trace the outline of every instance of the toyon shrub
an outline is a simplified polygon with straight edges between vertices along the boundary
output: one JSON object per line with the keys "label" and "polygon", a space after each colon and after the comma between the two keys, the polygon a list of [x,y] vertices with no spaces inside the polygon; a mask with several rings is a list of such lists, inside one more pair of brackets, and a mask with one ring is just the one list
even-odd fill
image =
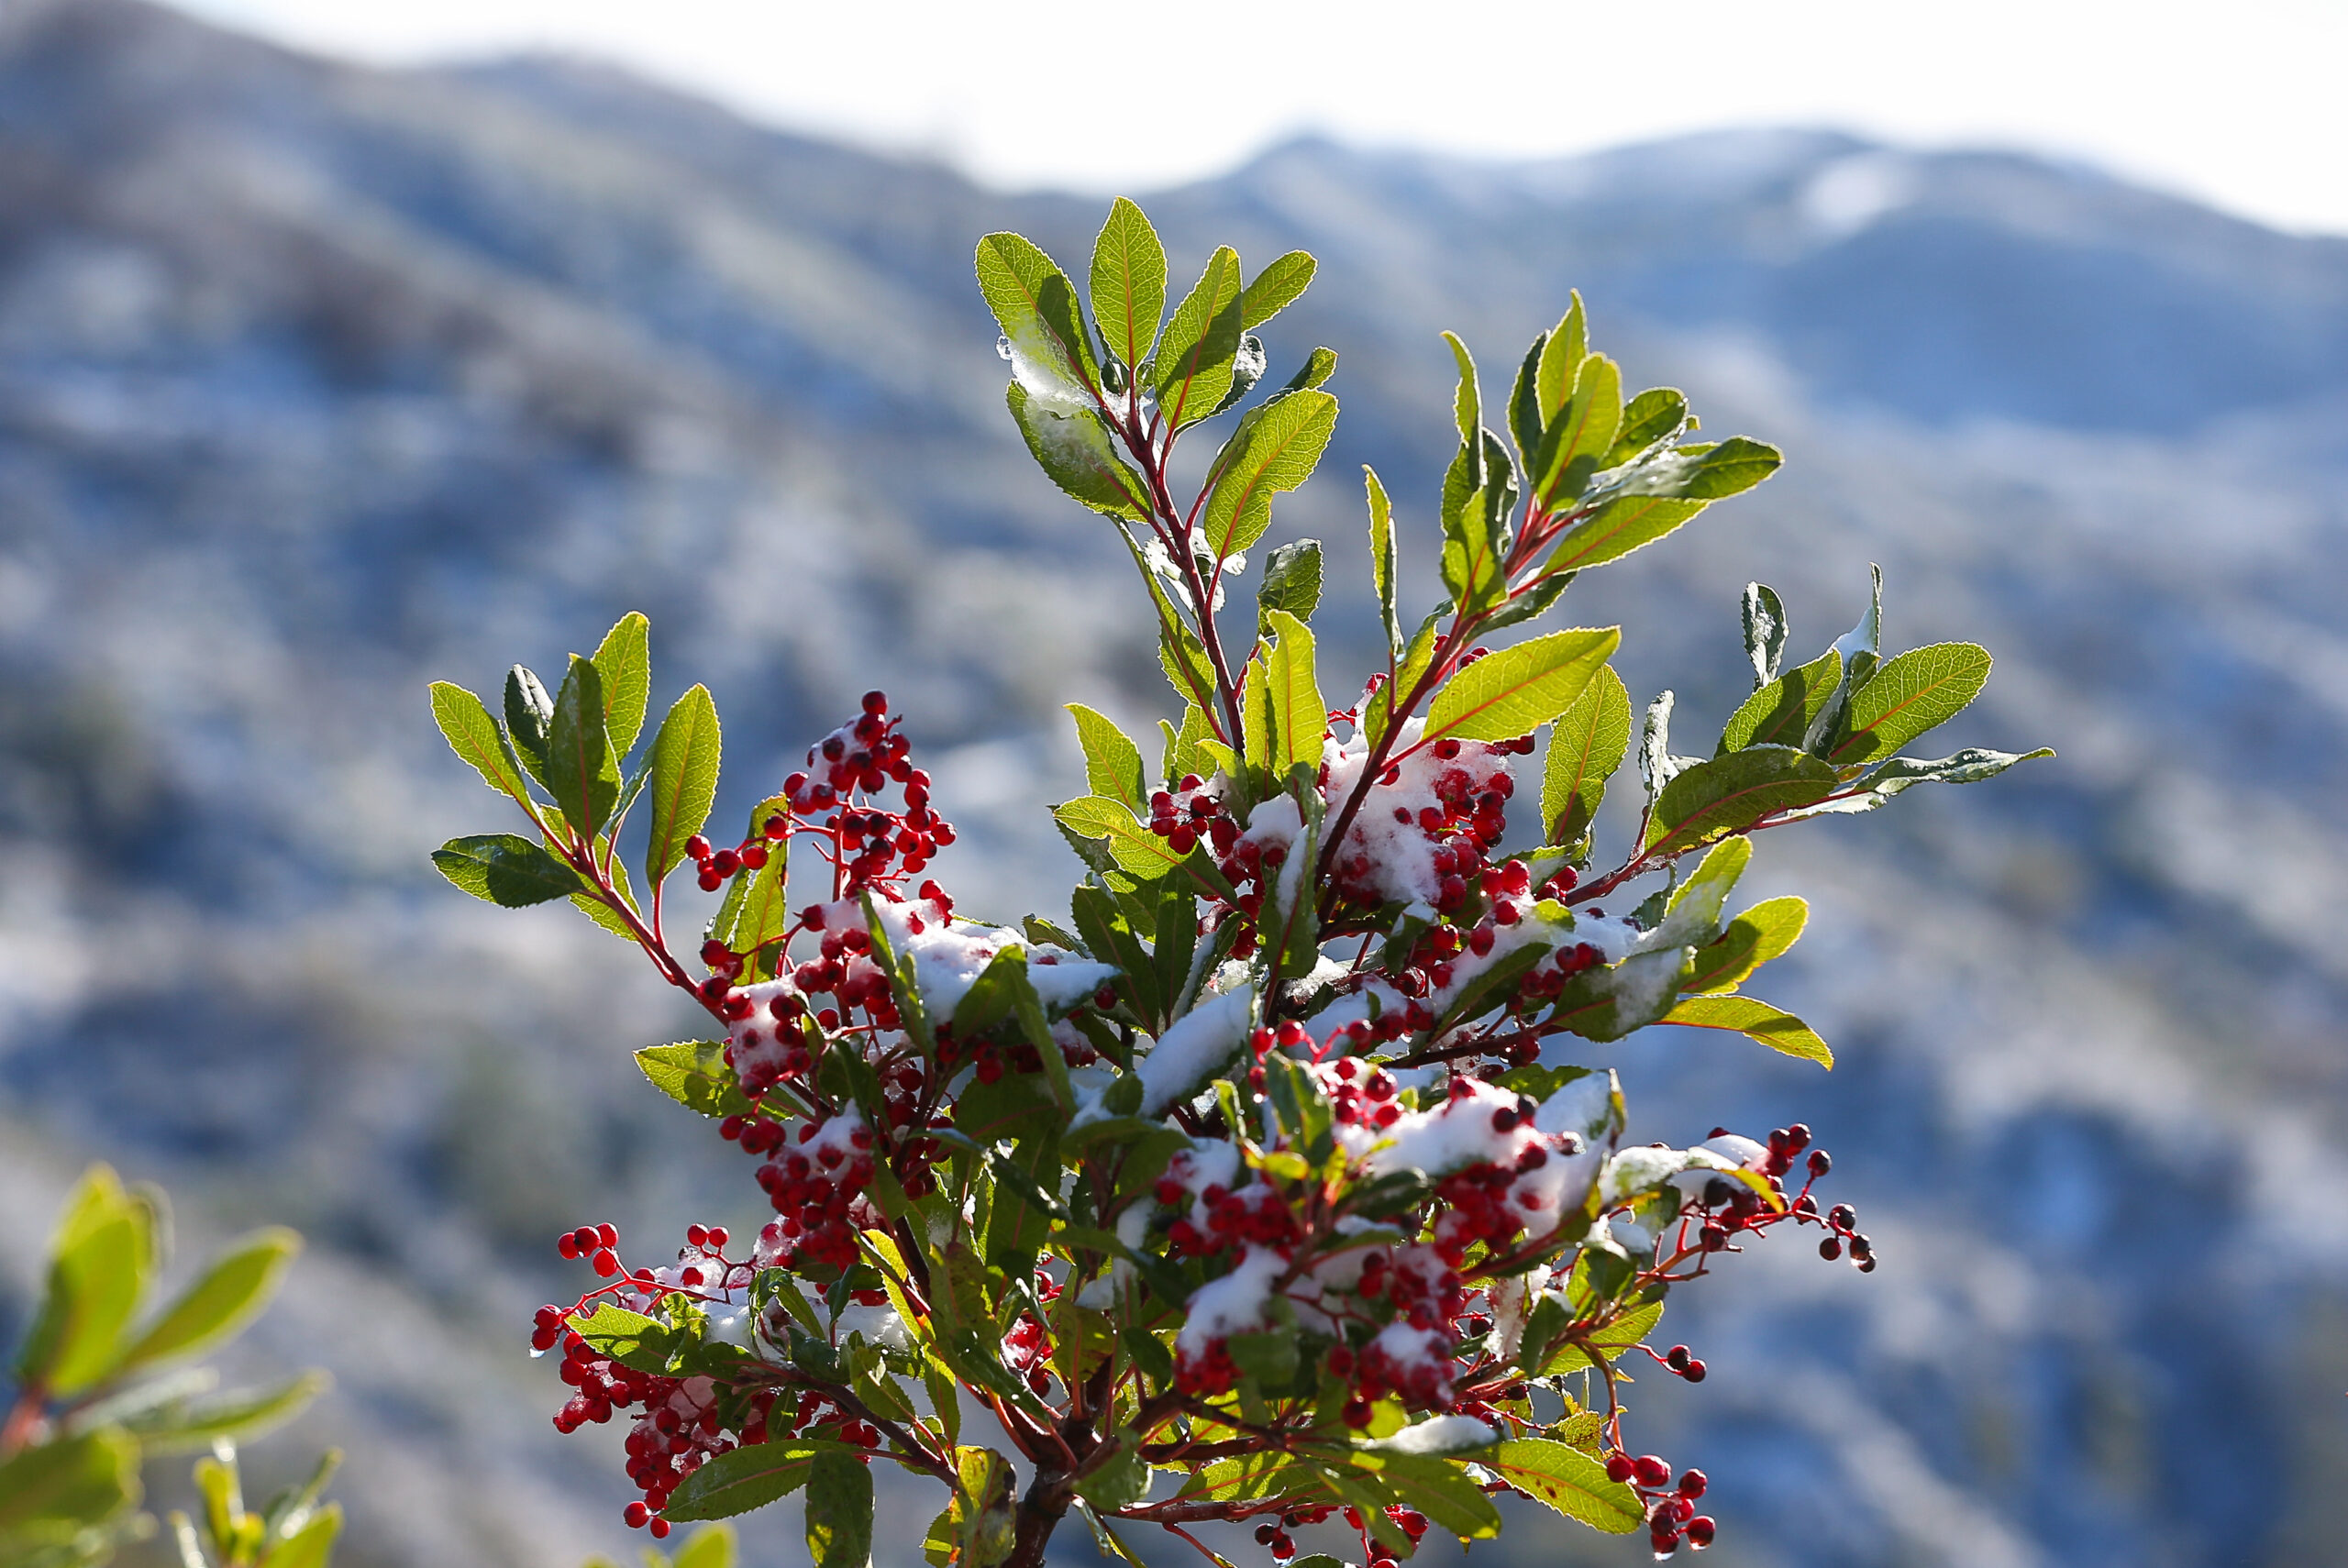
{"label": "toyon shrub", "polygon": [[[465,690],[435,686],[435,713],[457,751],[528,817],[529,833],[457,839],[434,856],[451,882],[507,907],[568,898],[701,1003],[711,1037],[638,1052],[645,1077],[737,1147],[774,1216],[751,1235],[695,1222],[648,1259],[591,1222],[555,1243],[597,1282],[574,1302],[540,1309],[532,1337],[571,1390],[556,1425],[624,1424],[632,1526],[739,1515],[804,1487],[807,1541],[818,1564],[863,1564],[870,1551],[874,1461],[935,1479],[945,1497],[925,1544],[931,1563],[1033,1568],[1072,1510],[1113,1559],[1138,1526],[1171,1530],[1213,1561],[1252,1536],[1269,1562],[1335,1568],[1300,1533],[1390,1564],[1438,1529],[1470,1542],[1500,1532],[1495,1494],[1517,1493],[1667,1554],[1711,1543],[1703,1474],[1639,1450],[1624,1421],[1625,1359],[1695,1384],[1707,1369],[1688,1346],[1655,1343],[1667,1294],[1779,1228],[1866,1272],[1878,1259],[1851,1209],[1812,1196],[1832,1164],[1805,1126],[1715,1133],[1695,1148],[1624,1144],[1625,1107],[1605,1048],[1655,1023],[1721,1030],[1831,1066],[1815,1032],[1743,988],[1802,932],[1800,899],[1731,908],[1756,833],[1822,815],[1875,810],[1914,784],[1984,779],[2023,758],[1980,749],[1925,761],[1899,754],[1980,691],[1991,660],[1970,644],[1883,653],[1878,605],[1818,657],[1788,669],[1779,599],[1755,584],[1742,609],[1755,687],[1704,756],[1673,751],[1667,691],[1638,719],[1609,661],[1618,629],[1531,630],[1578,576],[1656,541],[1778,468],[1778,452],[1743,436],[1704,444],[1678,392],[1623,396],[1617,365],[1588,348],[1580,301],[1533,345],[1496,407],[1456,338],[1458,447],[1440,492],[1442,603],[1407,621],[1389,496],[1368,474],[1368,544],[1386,651],[1374,671],[1325,690],[1311,624],[1324,578],[1319,542],[1272,548],[1250,606],[1225,603],[1270,525],[1273,498],[1310,477],[1336,420],[1329,348],[1261,400],[1262,326],[1307,286],[1313,259],[1294,251],[1246,282],[1224,248],[1168,316],[1165,254],[1139,208],[1117,202],[1091,258],[1088,317],[1064,271],[1015,234],[980,241],[978,279],[1002,326],[1011,416],[1048,478],[1121,531],[1148,593],[1178,709],[1145,749],[1099,712],[1073,706],[1091,792],[1055,812],[1085,871],[1065,911],[1007,927],[972,919],[931,871],[956,838],[898,712],[876,690],[722,842],[708,835],[721,736],[710,694],[693,686],[639,748],[650,685],[644,617],[631,614],[555,686],[515,668],[498,717]],[[1640,805],[1630,842],[1601,858],[1592,831],[1611,779],[1634,748]],[[1186,432],[1235,414],[1197,491],[1177,498],[1170,462]],[[671,895],[685,864],[703,895],[688,937]]]}

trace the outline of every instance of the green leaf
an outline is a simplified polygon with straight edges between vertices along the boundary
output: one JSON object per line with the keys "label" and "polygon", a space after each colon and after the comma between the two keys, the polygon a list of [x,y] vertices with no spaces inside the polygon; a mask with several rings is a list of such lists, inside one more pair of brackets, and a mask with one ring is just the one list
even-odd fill
{"label": "green leaf", "polygon": [[1660,388],[1641,392],[1624,407],[1614,443],[1598,462],[1601,469],[1614,469],[1681,433],[1689,423],[1686,397],[1675,389]]}
{"label": "green leaf", "polygon": [[1820,759],[1786,745],[1755,745],[1695,764],[1674,775],[1660,791],[1648,824],[1645,849],[1651,856],[1667,856],[1701,845],[1729,834],[1745,831],[1774,813],[1811,806],[1833,792],[1836,782],[1834,770]]}
{"label": "green leaf", "polygon": [[650,681],[648,619],[643,613],[631,612],[614,625],[592,657],[602,681],[605,729],[615,759],[626,756],[641,729],[648,703]]}
{"label": "green leaf", "polygon": [[1847,734],[1828,754],[1828,760],[1840,767],[1861,764],[1891,754],[1957,713],[1979,695],[1993,663],[1988,650],[1968,643],[1942,643],[1905,652],[1884,664],[1852,695],[1846,721]]}
{"label": "green leaf", "polygon": [[324,1373],[309,1372],[269,1387],[236,1390],[206,1399],[193,1399],[126,1424],[138,1435],[149,1457],[210,1450],[219,1441],[246,1441],[291,1420],[331,1386]]}
{"label": "green leaf", "polygon": [[574,656],[556,700],[548,732],[548,786],[569,823],[583,840],[591,837],[602,827],[617,798],[621,780],[604,724],[605,704],[600,670],[588,660]]}
{"label": "green leaf", "polygon": [[1109,428],[1094,410],[1061,401],[1036,399],[1024,383],[1014,380],[1006,389],[1006,403],[1035,459],[1051,480],[1069,495],[1105,515],[1139,522],[1150,514],[1148,487],[1117,452]]}
{"label": "green leaf", "polygon": [[577,871],[537,843],[510,833],[455,838],[432,854],[433,864],[449,882],[476,897],[506,908],[521,908],[578,894],[588,885]]}
{"label": "green leaf", "polygon": [[1109,719],[1087,706],[1072,703],[1065,706],[1074,720],[1086,761],[1087,779],[1092,793],[1120,801],[1137,813],[1146,809],[1147,786],[1139,747]]}
{"label": "green leaf", "polygon": [[1430,745],[1445,737],[1492,741],[1523,736],[1567,711],[1592,681],[1620,642],[1620,628],[1557,631],[1499,651],[1458,670],[1432,701],[1421,745]]}
{"label": "green leaf", "polygon": [[957,1481],[953,1499],[944,1518],[948,1545],[958,1553],[956,1568],[993,1568],[1009,1557],[1014,1546],[1016,1516],[1012,1496],[1016,1477],[1010,1463],[1000,1454],[985,1448],[965,1447],[956,1449]]}
{"label": "green leaf", "polygon": [[707,1116],[747,1115],[757,1110],[741,1093],[737,1074],[725,1060],[725,1043],[703,1041],[671,1043],[643,1048],[634,1054],[639,1068],[653,1086],[685,1107]]}
{"label": "green leaf", "polygon": [[645,856],[648,888],[656,888],[684,857],[686,842],[705,825],[713,806],[720,771],[723,735],[714,701],[705,687],[696,683],[675,701],[657,732],[648,764],[651,815]]}
{"label": "green leaf", "polygon": [[1073,287],[1048,256],[1024,237],[1002,231],[981,237],[973,260],[980,289],[1010,344],[1015,381],[1026,390],[1074,407],[1090,405],[1095,385],[1091,348],[1076,317]]}
{"label": "green leaf", "polygon": [[1238,254],[1226,246],[1213,253],[1197,284],[1177,307],[1163,334],[1155,366],[1154,388],[1165,423],[1176,431],[1199,420],[1218,405],[1229,389],[1243,331],[1241,271]]}
{"label": "green leaf", "polygon": [[1602,1463],[1563,1443],[1536,1439],[1517,1439],[1502,1441],[1481,1463],[1512,1485],[1569,1518],[1611,1534],[1625,1534],[1638,1529],[1645,1513],[1637,1494],[1629,1485],[1610,1479]]}
{"label": "green leaf", "polygon": [[815,1568],[867,1568],[870,1556],[874,1513],[874,1486],[865,1456],[849,1450],[821,1452],[814,1459],[807,1485],[805,1527],[808,1548]]}
{"label": "green leaf", "polygon": [[1212,664],[1198,636],[1185,624],[1160,580],[1129,530],[1119,530],[1153,601],[1160,624],[1160,662],[1170,684],[1187,703],[1213,712],[1220,697]]}
{"label": "green leaf", "polygon": [[768,1505],[808,1484],[817,1455],[831,1452],[856,1452],[846,1445],[823,1440],[792,1439],[734,1449],[705,1463],[676,1486],[660,1516],[675,1523],[731,1518]]}
{"label": "green leaf", "polygon": [[1339,358],[1335,351],[1325,347],[1316,347],[1308,357],[1307,360],[1281,389],[1285,392],[1295,392],[1314,389],[1325,383],[1335,372]]}
{"label": "green leaf", "polygon": [[1250,548],[1269,525],[1272,502],[1276,493],[1294,490],[1310,478],[1331,436],[1337,415],[1337,400],[1324,391],[1302,391],[1282,394],[1245,419],[1215,460],[1213,480],[1203,511],[1200,537],[1218,559]]}
{"label": "green leaf", "polygon": [[327,1568],[343,1520],[343,1511],[338,1504],[329,1505],[313,1514],[296,1531],[282,1540],[267,1556],[267,1568]]}
{"label": "green leaf", "polygon": [[573,1319],[569,1326],[597,1353],[638,1371],[654,1374],[666,1373],[677,1337],[676,1331],[656,1319],[618,1307],[604,1299],[584,1317]]}
{"label": "green leaf", "polygon": [[1833,1064],[1833,1053],[1820,1036],[1799,1019],[1767,1003],[1745,996],[1686,996],[1660,1021],[1667,1023],[1741,1032],[1782,1054],[1811,1060],[1831,1070]]}
{"label": "green leaf", "polygon": [[1535,381],[1543,425],[1557,418],[1573,392],[1587,349],[1586,317],[1582,299],[1577,290],[1571,293],[1569,308],[1557,326],[1545,337]]}
{"label": "green leaf", "polygon": [[1664,1314],[1664,1303],[1657,1300],[1634,1309],[1610,1323],[1591,1332],[1578,1343],[1568,1342],[1561,1346],[1540,1366],[1539,1375],[1549,1377],[1566,1376],[1595,1365],[1599,1357],[1611,1364],[1646,1340]]}
{"label": "green leaf", "polygon": [[1615,439],[1623,414],[1619,367],[1603,354],[1588,354],[1579,364],[1572,397],[1559,417],[1546,427],[1533,467],[1534,507],[1540,513],[1550,513],[1580,495]]}
{"label": "green leaf", "polygon": [[1177,854],[1167,841],[1149,832],[1123,803],[1107,796],[1086,796],[1055,808],[1054,817],[1069,832],[1084,838],[1103,840],[1120,869],[1145,882],[1180,872],[1208,892],[1227,900],[1236,896],[1207,854],[1195,845],[1188,855]]}
{"label": "green leaf", "polygon": [[1317,539],[1305,538],[1279,546],[1271,552],[1258,592],[1259,630],[1267,635],[1270,630],[1269,615],[1275,611],[1286,613],[1301,622],[1308,622],[1317,607],[1323,585],[1322,547]]}
{"label": "green leaf", "polygon": [[1390,657],[1400,658],[1403,646],[1396,597],[1397,551],[1390,499],[1374,469],[1365,464],[1364,472],[1369,516],[1370,552],[1375,589],[1378,596]]}
{"label": "green leaf", "polygon": [[1583,690],[1556,721],[1545,760],[1541,818],[1549,842],[1570,847],[1583,844],[1604,796],[1608,781],[1619,767],[1628,748],[1632,719],[1630,701],[1623,682],[1609,666],[1600,666]]}
{"label": "green leaf", "polygon": [[1457,1462],[1443,1458],[1374,1450],[1355,1450],[1348,1455],[1357,1473],[1368,1471],[1392,1499],[1415,1508],[1464,1542],[1498,1536],[1501,1528],[1499,1513],[1476,1482],[1468,1478]]}
{"label": "green leaf", "polygon": [[1782,955],[1797,942],[1806,924],[1807,904],[1800,897],[1786,896],[1762,901],[1740,913],[1716,940],[1697,951],[1689,974],[1681,979],[1682,989],[1694,993],[1723,994],[1731,992],[1762,965]]}
{"label": "green leaf", "polygon": [[110,1375],[119,1363],[122,1333],[146,1290],[152,1262],[152,1211],[125,1191],[111,1167],[98,1164],[89,1168],[70,1196],[51,1240],[47,1286],[37,1318],[18,1356],[19,1381],[63,1397],[80,1393]]}
{"label": "green leaf", "polygon": [[1095,243],[1091,264],[1090,294],[1095,323],[1109,350],[1131,371],[1149,358],[1163,314],[1167,291],[1167,262],[1163,247],[1145,213],[1135,204],[1123,196],[1116,198]]}
{"label": "green leaf", "polygon": [[509,670],[504,691],[504,708],[509,737],[529,774],[542,784],[546,782],[546,754],[554,701],[535,673],[518,663]]}
{"label": "green leaf", "polygon": [[1933,782],[1967,783],[1992,778],[2020,762],[2054,756],[2053,749],[2042,747],[2025,754],[2008,754],[1984,748],[1968,748],[1943,758],[1929,760],[1895,757],[1864,777],[1854,793],[1795,813],[1797,817],[1831,813],[1858,812],[1877,809],[1911,786]]}
{"label": "green leaf", "polygon": [[464,689],[448,682],[433,682],[429,690],[435,720],[455,752],[471,766],[491,788],[526,806],[528,795],[519,758],[506,735],[478,696]]}
{"label": "green leaf", "polygon": [[1587,517],[1566,532],[1542,569],[1544,575],[1585,569],[1614,560],[1676,530],[1713,501],[1752,487],[1773,471],[1783,460],[1775,448],[1739,436],[1703,449],[1682,447],[1663,454],[1646,465],[1651,471],[1628,477],[1615,492],[1594,507]]}
{"label": "green leaf", "polygon": [[1264,268],[1244,291],[1241,303],[1241,323],[1243,329],[1251,329],[1263,324],[1303,293],[1316,272],[1317,262],[1310,253],[1299,249],[1284,254]]}
{"label": "green leaf", "polygon": [[1755,670],[1755,688],[1757,692],[1778,678],[1788,635],[1788,627],[1782,605],[1774,591],[1756,581],[1746,586],[1742,603],[1743,626],[1747,657]]}
{"label": "green leaf", "polygon": [[1749,696],[1730,718],[1715,754],[1725,753],[1754,745],[1799,746],[1840,686],[1842,676],[1841,654],[1831,649],[1818,659],[1776,677]]}
{"label": "green leaf", "polygon": [[1097,1508],[1109,1512],[1137,1504],[1148,1495],[1152,1470],[1140,1452],[1139,1439],[1130,1432],[1116,1433],[1108,1456],[1091,1460],[1087,1470],[1073,1482],[1077,1494]]}
{"label": "green leaf", "polygon": [[1538,370],[1540,357],[1547,344],[1547,332],[1535,337],[1519,368],[1508,402],[1510,430],[1523,465],[1530,469],[1532,457],[1539,450],[1545,423],[1539,404]]}
{"label": "green leaf", "polygon": [[1319,766],[1327,728],[1326,707],[1317,683],[1315,642],[1304,623],[1282,611],[1272,611],[1268,616],[1275,640],[1264,664],[1273,732],[1273,745],[1268,759],[1275,781],[1284,780],[1300,763]]}
{"label": "green leaf", "polygon": [[675,1553],[672,1568],[735,1568],[737,1546],[736,1532],[730,1525],[711,1524],[694,1532]]}
{"label": "green leaf", "polygon": [[[0,1463],[0,1551],[6,1551],[12,1543],[30,1546],[68,1541],[78,1529],[104,1523],[136,1504],[140,1497],[138,1445],[122,1431],[104,1429],[62,1440],[27,1446]],[[41,1558],[18,1559],[9,1551],[8,1561],[39,1562]]]}
{"label": "green leaf", "polygon": [[263,1309],[274,1293],[284,1270],[302,1247],[300,1237],[291,1231],[275,1226],[242,1238],[219,1258],[140,1334],[123,1358],[120,1369],[125,1371],[165,1359],[209,1350],[231,1338]]}

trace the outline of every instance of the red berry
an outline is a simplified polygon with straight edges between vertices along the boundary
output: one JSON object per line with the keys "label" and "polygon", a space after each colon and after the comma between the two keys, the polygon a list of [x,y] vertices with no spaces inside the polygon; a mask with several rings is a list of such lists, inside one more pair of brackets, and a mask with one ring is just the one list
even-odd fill
{"label": "red berry", "polygon": [[1639,1485],[1647,1487],[1658,1487],[1669,1483],[1672,1473],[1669,1463],[1659,1455],[1640,1455],[1633,1461],[1634,1474]]}
{"label": "red berry", "polygon": [[1709,1547],[1713,1542],[1716,1533],[1716,1521],[1709,1516],[1698,1516],[1689,1520],[1685,1528],[1685,1534],[1690,1545],[1700,1551]]}
{"label": "red berry", "polygon": [[1636,1473],[1635,1462],[1626,1453],[1616,1452],[1608,1457],[1605,1467],[1610,1480],[1621,1484],[1629,1483]]}

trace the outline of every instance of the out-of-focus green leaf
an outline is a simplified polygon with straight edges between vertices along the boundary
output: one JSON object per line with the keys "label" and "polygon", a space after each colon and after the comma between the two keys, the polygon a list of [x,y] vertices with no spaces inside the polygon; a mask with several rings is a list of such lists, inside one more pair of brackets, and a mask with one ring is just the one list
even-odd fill
{"label": "out-of-focus green leaf", "polygon": [[207,1451],[221,1440],[247,1441],[291,1420],[331,1386],[324,1373],[308,1372],[276,1385],[255,1389],[241,1389],[174,1406],[126,1423],[127,1428],[136,1433],[149,1456]]}
{"label": "out-of-focus green leaf", "polygon": [[18,1360],[19,1380],[53,1395],[71,1396],[98,1384],[119,1365],[122,1334],[145,1293],[153,1258],[152,1211],[124,1190],[112,1168],[99,1164],[88,1169],[67,1201],[51,1240],[46,1292]]}
{"label": "out-of-focus green leaf", "polygon": [[730,1525],[712,1524],[695,1531],[675,1553],[672,1568],[735,1568],[737,1546],[736,1531]]}
{"label": "out-of-focus green leaf", "polygon": [[101,1430],[56,1441],[28,1446],[0,1463],[0,1550],[59,1543],[84,1527],[103,1523],[139,1500],[139,1451],[136,1442],[119,1430]]}
{"label": "out-of-focus green leaf", "polygon": [[120,1370],[131,1370],[164,1359],[207,1351],[230,1339],[264,1309],[302,1243],[299,1235],[282,1227],[271,1227],[249,1235],[232,1245],[140,1334],[121,1360]]}
{"label": "out-of-focus green leaf", "polygon": [[338,1503],[316,1511],[296,1532],[282,1540],[267,1556],[267,1568],[327,1568],[344,1515]]}

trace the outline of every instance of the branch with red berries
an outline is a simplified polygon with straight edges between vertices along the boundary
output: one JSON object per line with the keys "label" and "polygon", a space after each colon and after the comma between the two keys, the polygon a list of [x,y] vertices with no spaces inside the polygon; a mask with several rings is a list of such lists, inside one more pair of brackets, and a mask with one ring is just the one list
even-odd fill
{"label": "branch with red berries", "polygon": [[[899,714],[875,691],[753,808],[738,839],[709,832],[722,748],[714,701],[693,686],[648,736],[648,626],[631,615],[548,688],[517,667],[498,713],[457,686],[434,687],[434,711],[456,751],[519,811],[528,830],[452,840],[434,859],[460,888],[508,908],[568,899],[700,1003],[712,1037],[638,1051],[645,1077],[746,1158],[756,1233],[691,1224],[670,1262],[626,1264],[610,1226],[582,1226],[557,1242],[602,1283],[537,1315],[533,1348],[561,1352],[562,1429],[624,1420],[632,1526],[730,1517],[803,1491],[810,1551],[825,1568],[869,1554],[873,1463],[894,1464],[943,1488],[925,1554],[961,1568],[1036,1568],[1070,1513],[1114,1556],[1134,1529],[1162,1529],[1218,1562],[1252,1542],[1278,1564],[1316,1546],[1395,1563],[1436,1530],[1470,1543],[1498,1534],[1504,1492],[1668,1552],[1711,1543],[1703,1475],[1630,1451],[1625,1357],[1700,1384],[1705,1362],[1655,1337],[1668,1297],[1781,1227],[1817,1228],[1822,1255],[1877,1266],[1851,1209],[1812,1197],[1832,1164],[1804,1125],[1679,1146],[1632,1143],[1612,1048],[1653,1024],[1718,1030],[1829,1067],[1824,1041],[1744,988],[1803,932],[1800,899],[1733,904],[1761,831],[1883,805],[1914,784],[1985,779],[2023,758],[1975,748],[1924,761],[1897,755],[1979,692],[1989,659],[1968,644],[1883,653],[1879,600],[1819,658],[1788,668],[1783,605],[1755,584],[1742,607],[1755,687],[1705,756],[1674,754],[1669,692],[1635,717],[1611,659],[1619,628],[1532,630],[1578,577],[1656,541],[1775,470],[1777,451],[1742,437],[1705,444],[1678,392],[1623,392],[1614,362],[1590,349],[1578,298],[1493,405],[1456,338],[1457,449],[1434,507],[1443,547],[1425,583],[1402,573],[1390,499],[1368,475],[1369,547],[1385,654],[1331,705],[1311,624],[1322,593],[1322,546],[1293,539],[1268,551],[1251,607],[1227,605],[1284,494],[1310,478],[1337,417],[1327,348],[1265,397],[1262,328],[1310,282],[1312,258],[1291,252],[1248,280],[1225,248],[1169,311],[1164,250],[1139,208],[1119,201],[1096,244],[1086,291],[1019,236],[983,239],[978,278],[1002,326],[1013,420],[1047,477],[1119,529],[1143,577],[1174,702],[1149,751],[1101,712],[1074,707],[1088,790],[1053,811],[1084,869],[1065,911],[1003,926],[970,918],[930,870],[955,842]],[[1642,799],[1620,858],[1593,864],[1601,801],[1634,751]],[[1177,487],[1176,446],[1228,415],[1199,485]],[[674,874],[692,863],[699,937],[679,939]],[[1441,588],[1415,625],[1401,601]]]}

